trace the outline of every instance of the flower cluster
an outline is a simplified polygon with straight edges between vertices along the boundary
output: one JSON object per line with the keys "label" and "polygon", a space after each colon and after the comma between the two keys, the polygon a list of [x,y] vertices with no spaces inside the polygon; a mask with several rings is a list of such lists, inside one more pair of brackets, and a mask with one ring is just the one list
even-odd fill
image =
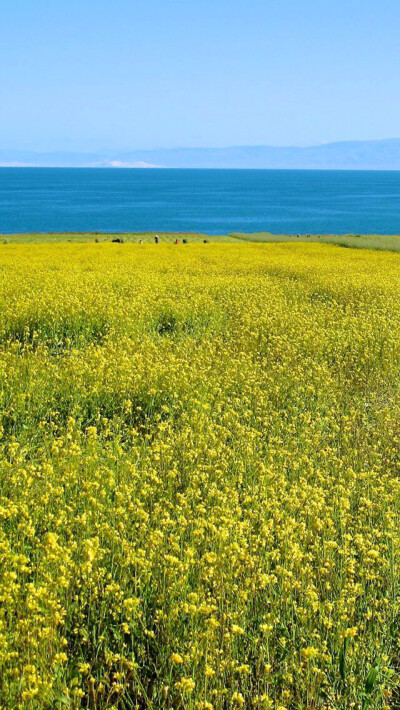
{"label": "flower cluster", "polygon": [[0,259],[0,365],[0,707],[5,709],[80,708],[179,708],[187,710],[222,710],[241,707],[274,710],[394,707],[399,650],[400,480],[400,273],[397,255],[314,244],[191,244],[181,250],[168,244],[115,247],[107,244],[2,245]]}

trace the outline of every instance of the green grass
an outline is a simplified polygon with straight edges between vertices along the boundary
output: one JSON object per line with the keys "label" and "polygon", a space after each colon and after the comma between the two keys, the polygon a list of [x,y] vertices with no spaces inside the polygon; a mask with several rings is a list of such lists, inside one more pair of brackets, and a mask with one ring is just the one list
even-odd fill
{"label": "green grass", "polygon": [[200,233],[181,232],[177,233],[156,231],[142,232],[125,232],[117,233],[99,232],[96,231],[92,232],[65,232],[0,234],[0,242],[15,243],[44,243],[67,242],[79,243],[88,242],[110,242],[114,239],[121,239],[125,242],[139,243],[141,239],[144,243],[149,242],[153,242],[155,234],[158,234],[160,242],[166,242],[173,243],[177,237],[179,241],[185,239],[189,242],[201,242],[206,239],[215,242],[237,242],[238,238],[228,235],[211,235]]}
{"label": "green grass", "polygon": [[155,233],[158,233],[160,242],[174,242],[177,238],[180,242],[185,239],[189,242],[201,242],[205,240],[212,242],[305,242],[330,243],[345,247],[364,248],[399,252],[400,248],[400,235],[354,234],[339,235],[329,234],[299,234],[295,235],[285,234],[274,234],[267,232],[258,232],[252,233],[236,232],[218,235],[210,235],[202,233],[180,232],[161,232],[150,231],[146,232],[128,232],[118,233],[96,232],[68,232],[0,234],[0,243],[22,243],[89,242],[104,242],[119,238],[125,242],[140,243],[153,242]]}
{"label": "green grass", "polygon": [[306,242],[329,243],[345,247],[364,248],[392,251],[400,251],[400,235],[359,234],[348,234],[344,235],[324,234],[319,235],[313,234],[306,234],[288,235],[283,234],[277,235],[266,232],[259,232],[250,234],[244,233],[236,232],[228,235],[236,240],[256,242]]}

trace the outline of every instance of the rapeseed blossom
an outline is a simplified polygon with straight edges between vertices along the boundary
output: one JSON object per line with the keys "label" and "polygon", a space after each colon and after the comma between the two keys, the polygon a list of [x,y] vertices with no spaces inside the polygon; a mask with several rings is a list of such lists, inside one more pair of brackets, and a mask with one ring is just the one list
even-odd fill
{"label": "rapeseed blossom", "polygon": [[0,245],[0,325],[0,707],[5,709],[82,708],[171,708],[217,710],[242,707],[281,710],[396,707],[399,646],[400,468],[400,275],[398,255],[315,244],[191,244],[181,250],[169,245],[102,244]]}

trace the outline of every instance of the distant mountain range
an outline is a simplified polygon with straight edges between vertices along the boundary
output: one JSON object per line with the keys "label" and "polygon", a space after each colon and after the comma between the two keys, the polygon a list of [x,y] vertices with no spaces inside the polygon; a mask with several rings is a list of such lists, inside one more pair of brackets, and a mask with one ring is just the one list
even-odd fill
{"label": "distant mountain range", "polygon": [[220,148],[182,148],[107,152],[101,153],[55,152],[44,153],[18,150],[0,150],[0,167],[98,167],[121,168],[226,168],[289,169],[400,170],[400,139],[338,142],[308,147],[247,146]]}

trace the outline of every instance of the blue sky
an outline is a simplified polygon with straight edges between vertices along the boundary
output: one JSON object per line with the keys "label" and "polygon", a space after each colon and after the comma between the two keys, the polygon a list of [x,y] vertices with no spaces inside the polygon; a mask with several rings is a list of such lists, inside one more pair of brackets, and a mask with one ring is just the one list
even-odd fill
{"label": "blue sky", "polygon": [[400,137],[400,4],[399,0],[171,0],[2,0],[0,4],[0,148],[85,151],[186,146],[273,145],[306,145],[343,140]]}

